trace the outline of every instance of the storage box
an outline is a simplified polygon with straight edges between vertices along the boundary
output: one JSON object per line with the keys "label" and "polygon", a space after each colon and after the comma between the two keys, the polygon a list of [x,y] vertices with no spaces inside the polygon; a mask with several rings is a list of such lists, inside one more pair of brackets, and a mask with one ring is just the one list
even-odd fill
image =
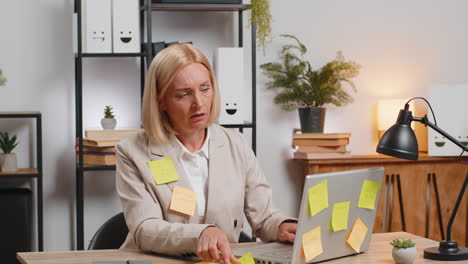
{"label": "storage box", "polygon": [[110,53],[112,52],[111,10],[111,0],[82,0],[82,39],[82,53]]}
{"label": "storage box", "polygon": [[215,53],[214,60],[214,69],[217,80],[217,84],[220,91],[221,101],[221,112],[219,122],[221,124],[245,124],[245,116],[246,98],[244,76],[244,59],[243,48],[218,48]]}
{"label": "storage box", "polygon": [[[468,97],[468,84],[448,85],[450,84],[436,84],[428,87],[428,99],[434,111],[437,122],[437,126],[458,140],[468,146],[468,116],[466,113],[466,100]],[[459,156],[462,152],[461,148],[451,142],[431,128],[428,128],[428,154],[431,156]],[[427,114],[430,121],[434,123],[435,122],[429,109]],[[465,156],[468,155],[465,151]]]}
{"label": "storage box", "polygon": [[112,17],[113,47],[113,53],[140,53],[140,47],[139,12],[139,0],[112,0]]}

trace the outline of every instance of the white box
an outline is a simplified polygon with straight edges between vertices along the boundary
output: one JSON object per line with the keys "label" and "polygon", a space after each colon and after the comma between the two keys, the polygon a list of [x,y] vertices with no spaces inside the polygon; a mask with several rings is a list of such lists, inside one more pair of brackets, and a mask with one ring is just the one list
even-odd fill
{"label": "white box", "polygon": [[140,47],[139,12],[139,0],[113,0],[112,5],[112,20],[113,42],[113,53],[140,53]]}
{"label": "white box", "polygon": [[219,122],[221,124],[245,124],[245,109],[247,105],[246,100],[244,74],[244,59],[243,48],[217,48],[215,53],[213,65],[221,98],[221,112]]}
{"label": "white box", "polygon": [[82,53],[111,53],[112,49],[111,11],[111,0],[82,0],[82,8],[81,12],[82,16]]}
{"label": "white box", "polygon": [[[437,126],[459,141],[468,146],[468,119],[466,103],[468,96],[468,84],[448,85],[450,84],[435,84],[428,87],[428,99],[434,111],[437,122]],[[445,138],[434,130],[428,127],[428,154],[431,156],[459,156],[463,152],[461,148]],[[431,122],[434,121],[429,109],[428,110],[428,117]],[[465,151],[464,156],[468,155]]]}

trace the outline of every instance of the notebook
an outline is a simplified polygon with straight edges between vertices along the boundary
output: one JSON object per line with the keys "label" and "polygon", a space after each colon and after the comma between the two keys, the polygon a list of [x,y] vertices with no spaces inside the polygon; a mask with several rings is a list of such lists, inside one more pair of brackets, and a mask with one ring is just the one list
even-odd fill
{"label": "notebook", "polygon": [[[234,256],[239,257],[251,252],[257,264],[287,263],[296,264],[313,263],[357,254],[364,252],[369,248],[370,241],[380,193],[380,187],[384,173],[384,168],[371,168],[356,170],[309,175],[306,178],[300,207],[297,232],[294,244],[277,242],[236,249],[234,251]],[[314,202],[312,211],[309,205],[309,189],[311,189],[311,198]],[[320,211],[320,204],[325,204]],[[310,258],[306,262],[306,254]],[[320,235],[316,232],[320,228]],[[307,236],[303,242],[303,235]],[[321,244],[321,253],[318,244]],[[328,206],[324,203],[328,200]]]}

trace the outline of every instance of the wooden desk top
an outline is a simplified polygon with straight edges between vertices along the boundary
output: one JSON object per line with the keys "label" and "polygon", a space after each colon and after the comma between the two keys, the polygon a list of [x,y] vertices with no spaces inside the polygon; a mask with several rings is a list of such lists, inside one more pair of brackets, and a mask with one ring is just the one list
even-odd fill
{"label": "wooden desk top", "polygon": [[[194,263],[193,261],[176,258],[164,257],[159,255],[142,253],[134,251],[114,250],[97,250],[93,251],[75,251],[53,252],[41,252],[19,253],[17,255],[18,260],[23,264],[90,264],[95,261],[114,260],[145,260],[160,264],[175,264]],[[394,263],[391,255],[392,247],[389,243],[392,239],[400,237],[409,238],[415,241],[418,253],[417,258],[414,263],[454,263],[448,262],[427,260],[422,257],[424,248],[438,246],[438,242],[403,232],[396,233],[384,233],[374,234],[368,251],[362,254],[343,258],[327,262],[331,264],[340,263],[366,264],[383,263]],[[250,245],[254,243],[235,244],[234,247],[241,247]],[[457,261],[457,263],[468,263],[468,261]]]}

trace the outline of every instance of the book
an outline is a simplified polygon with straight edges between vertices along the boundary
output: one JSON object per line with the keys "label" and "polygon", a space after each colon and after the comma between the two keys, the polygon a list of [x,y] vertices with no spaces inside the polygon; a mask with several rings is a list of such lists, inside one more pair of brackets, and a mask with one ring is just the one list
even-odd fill
{"label": "book", "polygon": [[346,152],[346,145],[338,146],[317,146],[309,145],[311,146],[306,145],[302,145],[300,146],[296,146],[299,153],[300,152],[304,152],[323,153],[332,153],[336,152],[338,153],[342,153]]}
{"label": "book", "polygon": [[85,138],[89,139],[98,140],[120,140],[131,135],[136,133],[141,130],[137,129],[132,129],[130,130],[86,130],[85,133]]}
{"label": "book", "polygon": [[315,153],[295,152],[294,154],[294,158],[297,159],[324,159],[343,158],[348,158],[352,156],[351,153],[352,152],[346,151],[348,152],[340,153]]}
{"label": "book", "polygon": [[83,144],[84,146],[99,147],[113,147],[121,140],[97,140],[93,139],[83,138]]}
{"label": "book", "polygon": [[116,159],[116,158],[115,154],[99,153],[94,153],[90,152],[88,153],[84,153],[83,158],[83,164],[86,165],[115,165]]}
{"label": "book", "polygon": [[294,133],[293,135],[293,139],[336,139],[349,138],[351,137],[351,133]]}
{"label": "book", "polygon": [[293,146],[341,146],[349,144],[349,138],[341,138],[337,139],[293,139]]}

